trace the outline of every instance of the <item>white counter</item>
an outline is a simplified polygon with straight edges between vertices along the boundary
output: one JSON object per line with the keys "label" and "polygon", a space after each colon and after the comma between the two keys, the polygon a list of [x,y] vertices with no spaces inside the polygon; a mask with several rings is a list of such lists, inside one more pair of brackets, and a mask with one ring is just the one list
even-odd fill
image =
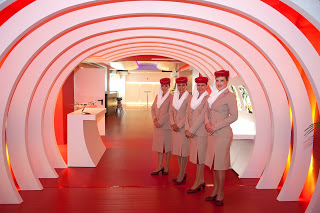
{"label": "white counter", "polygon": [[99,133],[97,124],[97,120],[105,115],[106,109],[104,108],[87,108],[83,111],[91,114],[81,114],[81,109],[68,114],[67,117],[67,141],[68,147],[67,151],[68,165],[70,167],[96,167],[106,149],[104,144]]}

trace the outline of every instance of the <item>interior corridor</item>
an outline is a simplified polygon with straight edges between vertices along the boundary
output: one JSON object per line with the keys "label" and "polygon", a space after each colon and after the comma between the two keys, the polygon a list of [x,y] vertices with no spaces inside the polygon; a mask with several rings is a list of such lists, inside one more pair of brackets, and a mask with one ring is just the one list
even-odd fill
{"label": "interior corridor", "polygon": [[[225,204],[222,208],[215,206],[214,202],[206,202],[204,198],[212,192],[213,180],[211,172],[206,166],[205,171],[205,180],[207,184],[205,190],[192,194],[185,193],[194,182],[196,166],[189,162],[187,168],[187,179],[185,185],[175,186],[172,180],[178,173],[177,158],[173,156],[170,163],[169,176],[151,176],[150,172],[156,168],[157,160],[157,155],[151,151],[153,129],[150,108],[133,107],[125,109],[124,113],[119,116],[113,115],[106,118],[106,137],[103,137],[107,149],[96,168],[77,168],[57,169],[60,178],[54,179],[40,179],[44,187],[43,191],[20,191],[24,203],[17,205],[0,205],[0,213],[30,212],[34,213],[39,212],[137,212],[242,212],[250,213],[263,212],[304,212],[307,207],[308,203],[302,200],[295,202],[280,202],[276,200],[279,190],[260,190],[254,189],[259,179],[239,179],[236,173],[230,169],[227,173],[225,188]],[[60,146],[61,151],[66,160],[66,146]]]}

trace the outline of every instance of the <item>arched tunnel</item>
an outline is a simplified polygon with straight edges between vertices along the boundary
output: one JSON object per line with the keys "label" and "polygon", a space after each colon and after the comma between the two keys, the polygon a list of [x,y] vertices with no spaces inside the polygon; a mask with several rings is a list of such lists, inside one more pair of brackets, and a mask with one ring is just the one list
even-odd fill
{"label": "arched tunnel", "polygon": [[[90,56],[100,57],[109,62],[136,55],[155,55],[174,58],[188,64],[210,79],[214,78],[213,73],[218,70],[225,69],[244,80],[250,92],[255,111],[256,131],[253,148],[246,165],[242,165],[240,178],[260,178],[256,189],[276,189],[286,169],[290,148],[292,152],[289,171],[277,199],[281,201],[297,201],[303,191],[307,191],[310,201],[307,211],[314,212],[319,208],[320,184],[315,182],[319,171],[320,154],[316,137],[307,143],[305,132],[309,125],[319,121],[320,83],[320,42],[320,3],[316,1],[274,1],[270,0],[222,1],[174,0],[140,1],[133,0],[91,1],[87,0],[67,1],[21,1],[4,1],[0,17],[0,93],[1,100],[0,109],[1,149],[0,162],[0,204],[17,204],[23,202],[13,180],[7,160],[6,145],[14,176],[21,190],[39,190],[43,188],[38,178],[54,178],[58,176],[54,168],[67,168],[58,150],[53,127],[55,105],[60,90],[68,76],[79,63]],[[313,187],[308,186],[313,181]]]}

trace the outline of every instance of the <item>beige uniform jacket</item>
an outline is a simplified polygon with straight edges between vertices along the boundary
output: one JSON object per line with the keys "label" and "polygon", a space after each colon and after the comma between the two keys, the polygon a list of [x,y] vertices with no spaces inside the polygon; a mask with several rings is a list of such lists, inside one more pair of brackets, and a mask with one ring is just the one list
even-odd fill
{"label": "beige uniform jacket", "polygon": [[175,155],[183,157],[187,157],[189,156],[190,148],[189,140],[188,139],[185,135],[185,118],[188,106],[188,104],[192,97],[193,96],[189,94],[188,96],[183,102],[179,110],[176,110],[172,104],[169,110],[169,116],[171,125],[175,124],[180,128],[178,132],[173,131],[171,132],[172,136],[172,154]]}
{"label": "beige uniform jacket", "polygon": [[235,95],[228,90],[226,90],[217,98],[210,108],[208,103],[206,104],[205,123],[209,123],[215,127],[216,131],[212,135],[208,134],[205,164],[211,168],[214,160],[214,170],[225,170],[229,169],[230,165],[230,148],[233,136],[232,130],[230,124],[237,120],[238,116],[238,112],[236,99]]}
{"label": "beige uniform jacket", "polygon": [[165,101],[164,101],[159,109],[157,107],[157,95],[156,97],[151,108],[151,111],[153,120],[156,118],[161,126],[160,129],[171,129],[171,127],[169,119],[169,109],[172,104],[172,96],[170,93],[169,95]]}
{"label": "beige uniform jacket", "polygon": [[188,96],[183,102],[179,110],[176,110],[173,105],[170,106],[169,113],[170,124],[172,125],[175,124],[180,128],[180,132],[181,130],[184,134],[185,119],[186,113],[187,112],[188,104],[192,97],[193,96],[189,94]]}
{"label": "beige uniform jacket", "polygon": [[190,138],[190,148],[189,161],[195,164],[203,164],[205,160],[207,141],[207,133],[205,129],[204,117],[206,109],[205,107],[206,105],[208,96],[205,96],[202,101],[197,107],[197,108],[193,110],[190,105],[191,103],[189,102],[186,116],[186,120],[185,129],[190,131],[194,136],[195,137]]}
{"label": "beige uniform jacket", "polygon": [[207,110],[205,114],[205,124],[209,123],[212,125],[214,124],[216,131],[214,134],[218,134],[223,137],[223,136],[228,137],[232,136],[232,130],[230,126],[230,124],[237,120],[238,118],[238,112],[236,98],[235,94],[230,92],[229,90],[226,90],[218,97],[212,105],[210,109],[209,105],[206,106]]}
{"label": "beige uniform jacket", "polygon": [[165,101],[164,101],[159,109],[157,107],[157,95],[154,102],[151,108],[151,111],[153,120],[156,118],[161,126],[162,127],[158,128],[154,126],[153,139],[152,150],[157,152],[164,153],[171,152],[172,148],[171,135],[171,127],[169,119],[169,108],[171,105],[172,100],[172,96],[170,93],[169,95]]}
{"label": "beige uniform jacket", "polygon": [[190,100],[188,106],[187,112],[186,113],[185,126],[185,130],[189,130],[193,135],[200,136],[207,136],[207,133],[205,129],[205,122],[204,117],[206,109],[205,108],[205,104],[206,106],[208,96],[205,96],[202,101],[197,108],[193,110],[190,105],[191,99]]}

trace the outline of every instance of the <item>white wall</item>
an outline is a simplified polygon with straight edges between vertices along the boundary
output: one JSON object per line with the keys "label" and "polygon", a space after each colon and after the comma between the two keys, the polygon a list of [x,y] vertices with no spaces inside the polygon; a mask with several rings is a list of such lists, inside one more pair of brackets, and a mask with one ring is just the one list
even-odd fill
{"label": "white wall", "polygon": [[126,97],[125,93],[126,89],[126,79],[127,73],[122,73],[120,74],[110,75],[110,82],[109,80],[110,86],[110,91],[108,92],[118,92],[118,97],[122,97],[122,103],[125,103]]}
{"label": "white wall", "polygon": [[[171,73],[169,72],[131,72],[127,75],[126,82],[126,89],[125,93],[126,99],[125,103],[128,105],[147,105],[147,94],[148,94],[148,105],[151,106],[155,98],[155,97],[158,93],[160,86],[159,80],[162,78],[171,78]],[[170,90],[173,86],[173,82],[171,82],[171,86]],[[146,91],[150,91],[149,93],[146,93]]]}
{"label": "white wall", "polygon": [[[105,108],[104,103],[105,105],[105,69],[97,68],[81,68],[76,70],[75,69],[74,78],[74,96],[75,100],[79,103],[86,103],[92,101],[103,99],[103,106],[99,100],[95,104],[95,106],[101,108]],[[100,135],[105,135],[105,117],[102,117],[98,122],[98,127]]]}
{"label": "white wall", "polygon": [[109,84],[110,78],[110,71],[107,67],[105,70],[105,93],[108,93],[110,89],[110,82]]}

